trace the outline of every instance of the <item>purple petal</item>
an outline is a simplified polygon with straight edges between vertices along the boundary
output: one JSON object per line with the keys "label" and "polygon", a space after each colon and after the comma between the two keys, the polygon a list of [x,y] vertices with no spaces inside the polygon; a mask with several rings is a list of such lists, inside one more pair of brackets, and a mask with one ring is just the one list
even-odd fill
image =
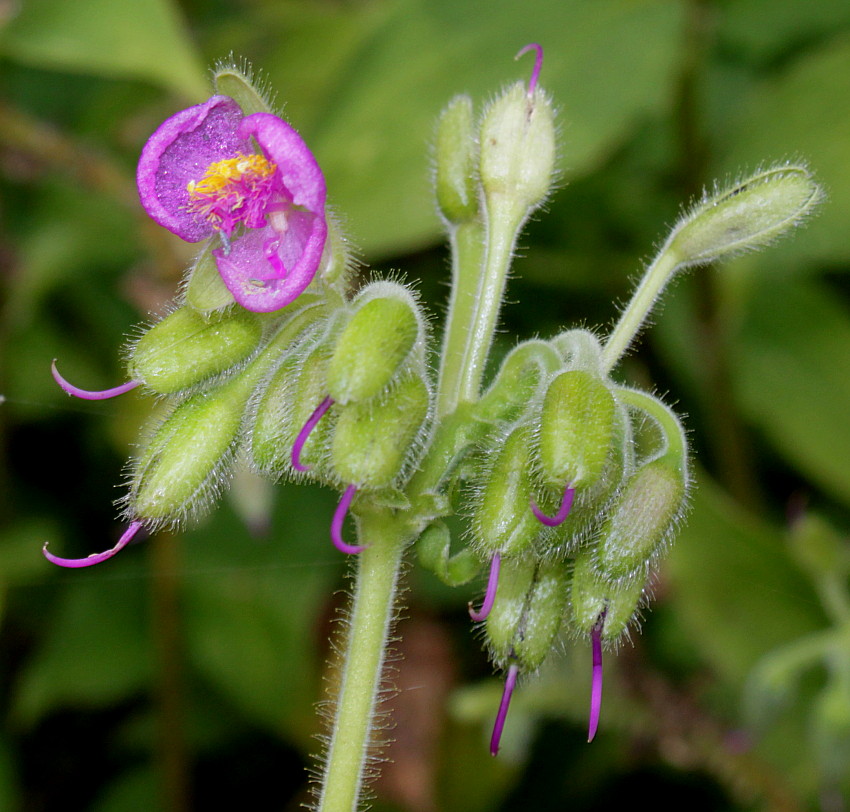
{"label": "purple petal", "polygon": [[[285,214],[287,226],[286,231],[277,231],[272,225],[248,231],[232,243],[229,252],[222,248],[213,251],[221,278],[238,303],[245,308],[254,312],[271,312],[281,309],[296,299],[311,283],[319,267],[327,234],[327,224],[324,217],[300,210],[292,210]],[[274,248],[277,261],[270,261],[267,251]],[[285,274],[281,277],[281,266]]]}
{"label": "purple petal", "polygon": [[245,118],[239,129],[239,137],[247,141],[253,137],[262,148],[267,158],[277,166],[279,175],[294,204],[324,218],[325,214],[326,186],[323,174],[314,156],[298,133],[288,124],[276,116],[266,113],[256,113]]}
{"label": "purple petal", "polygon": [[231,158],[240,153],[247,154],[254,151],[249,138],[239,135],[239,127],[244,117],[238,104],[227,96],[213,96],[207,102],[184,110],[167,119],[152,135],[142,151],[137,172],[137,181],[141,202],[148,214],[158,223],[188,242],[198,242],[212,235],[214,230],[209,224],[198,219],[188,210],[189,198],[187,183],[202,179],[210,164],[220,160]]}
{"label": "purple petal", "polygon": [[508,710],[517,679],[519,667],[515,662],[509,666],[506,678],[502,698],[495,722],[491,737],[490,746],[490,754],[495,757],[498,754],[500,742]]}
{"label": "purple petal", "polygon": [[602,631],[602,622],[595,625],[591,633],[592,645],[592,678],[591,701],[589,721],[588,742],[593,740],[597,731],[601,709],[603,676],[601,639]]}
{"label": "purple petal", "polygon": [[310,466],[303,465],[300,461],[300,457],[303,447],[312,431],[326,412],[334,402],[334,401],[329,395],[322,401],[306,422],[300,431],[293,445],[291,456],[291,461],[294,468],[299,471],[306,472],[310,470]]}
{"label": "purple petal", "polygon": [[81,389],[71,384],[59,373],[54,359],[51,365],[52,376],[57,383],[67,394],[81,399],[90,400],[103,400],[115,397],[123,394],[139,386],[142,381],[132,380],[116,387],[104,390],[87,390]]}
{"label": "purple petal", "polygon": [[366,549],[366,546],[357,546],[347,544],[342,538],[341,532],[343,523],[351,502],[357,490],[356,485],[349,485],[346,489],[334,513],[330,533],[333,544],[339,551],[350,555],[357,554]]}
{"label": "purple petal", "polygon": [[54,555],[47,550],[47,542],[43,547],[43,555],[52,563],[59,566],[69,568],[82,568],[96,565],[112,557],[130,543],[142,525],[140,521],[133,521],[113,548],[104,552],[79,559],[72,559],[62,558]]}
{"label": "purple petal", "polygon": [[470,603],[468,607],[469,614],[472,620],[476,622],[480,622],[486,620],[493,606],[497,592],[501,558],[500,553],[496,552],[491,561],[491,565],[487,588],[481,610],[475,611]]}
{"label": "purple petal", "polygon": [[567,484],[563,495],[561,504],[555,516],[549,517],[541,511],[533,501],[530,502],[531,509],[536,518],[543,524],[550,527],[554,527],[563,523],[568,517],[572,507],[575,492],[571,484]]}

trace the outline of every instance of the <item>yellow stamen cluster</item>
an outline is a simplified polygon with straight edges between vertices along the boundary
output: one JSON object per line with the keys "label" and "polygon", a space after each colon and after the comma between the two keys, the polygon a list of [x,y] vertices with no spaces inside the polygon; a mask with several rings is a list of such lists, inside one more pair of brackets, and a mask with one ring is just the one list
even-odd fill
{"label": "yellow stamen cluster", "polygon": [[272,175],[276,169],[276,165],[271,163],[261,154],[244,155],[240,154],[235,157],[215,162],[209,165],[203,177],[198,181],[190,181],[187,186],[190,197],[196,198],[205,196],[214,197],[219,195],[231,185],[236,184],[247,178],[263,178]]}

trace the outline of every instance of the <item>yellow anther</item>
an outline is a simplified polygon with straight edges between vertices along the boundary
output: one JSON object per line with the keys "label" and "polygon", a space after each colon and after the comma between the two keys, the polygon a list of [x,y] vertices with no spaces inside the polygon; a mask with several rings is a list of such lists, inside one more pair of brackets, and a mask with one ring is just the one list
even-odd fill
{"label": "yellow anther", "polygon": [[234,157],[215,162],[208,166],[203,177],[197,181],[190,181],[187,185],[187,189],[191,197],[210,196],[215,196],[232,184],[245,180],[249,182],[254,179],[264,178],[273,174],[276,169],[276,165],[271,163],[261,154],[244,155],[240,154]]}

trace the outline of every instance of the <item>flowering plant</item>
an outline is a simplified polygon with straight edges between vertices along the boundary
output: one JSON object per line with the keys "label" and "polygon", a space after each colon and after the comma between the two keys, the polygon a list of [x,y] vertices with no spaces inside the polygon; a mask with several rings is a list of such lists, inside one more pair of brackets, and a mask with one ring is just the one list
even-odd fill
{"label": "flowering plant", "polygon": [[[678,416],[654,394],[624,385],[612,375],[670,279],[689,267],[759,247],[797,223],[815,207],[821,192],[804,166],[771,167],[702,199],[675,224],[611,332],[603,338],[586,329],[566,329],[551,338],[526,340],[507,354],[492,379],[484,380],[517,240],[527,220],[546,200],[555,179],[556,128],[552,104],[539,84],[543,49],[527,45],[536,58],[529,82],[512,84],[487,107],[476,125],[471,98],[455,98],[440,117],[436,142],[436,198],[452,249],[452,289],[436,379],[431,369],[432,342],[424,309],[412,289],[396,281],[376,280],[354,291],[354,262],[325,205],[325,180],[313,155],[294,129],[268,109],[249,112],[235,96],[217,95],[166,120],[148,141],[138,165],[141,204],[155,221],[189,242],[205,242],[178,306],[130,347],[130,381],[114,389],[87,393],[53,374],[69,395],[100,400],[140,386],[165,399],[167,408],[131,465],[126,532],[111,550],[79,560],[44,554],[61,567],[90,567],[116,555],[140,530],[176,525],[210,507],[242,460],[270,479],[311,480],[342,491],[328,534],[337,550],[357,557],[354,596],[317,809],[353,810],[360,804],[403,559],[414,546],[420,563],[452,587],[467,584],[486,566],[490,570],[482,606],[469,614],[481,626],[492,661],[507,674],[489,748],[497,755],[518,676],[536,671],[566,633],[590,643],[592,679],[588,740],[600,723],[603,647],[614,648],[630,633],[648,599],[651,575],[684,515],[690,482],[687,439]],[[446,520],[459,513],[470,520],[463,540],[453,539]],[[357,543],[346,542],[342,528],[349,513],[354,516]],[[222,282],[213,307],[201,306],[201,294]],[[251,100],[258,96],[243,75],[240,90]]]}

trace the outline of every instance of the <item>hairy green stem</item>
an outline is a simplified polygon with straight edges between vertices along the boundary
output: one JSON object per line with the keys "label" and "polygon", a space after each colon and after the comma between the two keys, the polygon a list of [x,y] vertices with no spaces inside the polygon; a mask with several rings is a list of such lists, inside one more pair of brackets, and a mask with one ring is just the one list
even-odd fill
{"label": "hairy green stem", "polygon": [[358,538],[369,547],[358,555],[356,583],[343,661],[339,693],[318,808],[322,812],[355,812],[363,785],[363,771],[371,749],[378,744],[374,739],[374,725],[384,661],[392,622],[403,552],[409,537],[405,527],[386,510],[368,509],[360,517]]}
{"label": "hairy green stem", "polygon": [[452,228],[449,235],[452,255],[452,289],[445,329],[437,401],[437,416],[441,417],[453,413],[461,401],[475,401],[478,392],[470,391],[470,382],[466,370],[470,353],[469,342],[473,339],[468,328],[475,320],[475,315],[478,305],[480,272],[484,249],[483,240],[483,226],[476,220]]}
{"label": "hairy green stem", "polygon": [[602,352],[602,371],[607,374],[616,366],[643,325],[659,296],[675,272],[680,259],[673,250],[668,249],[661,251],[643,276],[642,280],[609,337]]}

